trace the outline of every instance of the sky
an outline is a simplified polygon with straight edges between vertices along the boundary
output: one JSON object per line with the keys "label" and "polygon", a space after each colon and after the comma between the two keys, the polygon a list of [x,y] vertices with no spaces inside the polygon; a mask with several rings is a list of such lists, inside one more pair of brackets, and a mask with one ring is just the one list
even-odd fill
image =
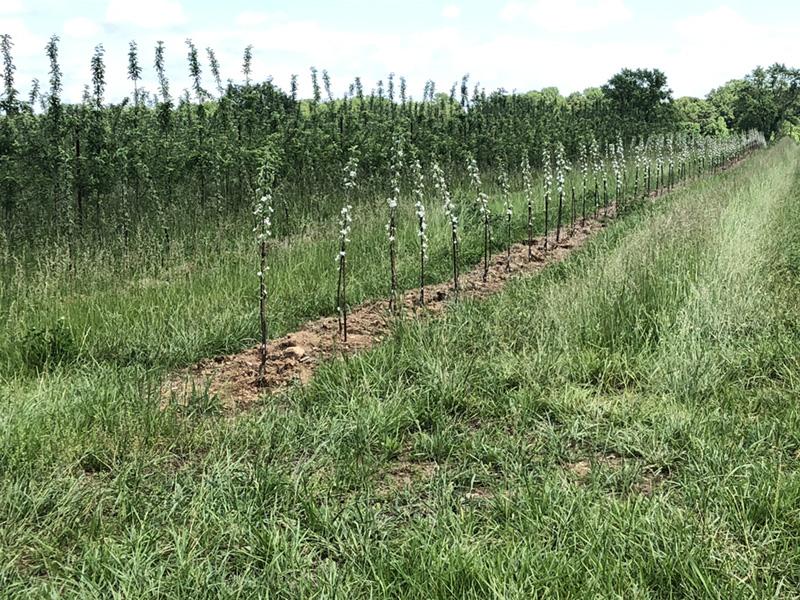
{"label": "sky", "polygon": [[622,68],[658,68],[666,72],[675,96],[704,96],[712,89],[757,67],[780,62],[800,67],[800,1],[796,0],[657,0],[393,0],[297,0],[293,2],[228,0],[0,0],[0,32],[13,35],[17,88],[26,94],[34,77],[47,87],[48,62],[43,48],[51,34],[59,35],[65,99],[77,101],[90,78],[90,61],[95,45],[102,43],[106,51],[107,101],[117,102],[133,91],[127,76],[128,41],[138,42],[145,89],[155,91],[153,56],[157,39],[166,43],[167,69],[173,94],[189,87],[185,40],[190,37],[202,52],[205,89],[214,89],[204,49],[214,48],[225,80],[241,81],[242,53],[247,44],[254,45],[253,79],[271,78],[287,90],[292,73],[300,76],[300,95],[310,95],[310,66],[328,70],[336,94],[342,94],[356,75],[362,77],[367,91],[391,72],[407,78],[410,96],[420,98],[426,79],[435,80],[438,91],[446,91],[465,74],[489,91],[500,88],[521,91],[556,86],[565,94],[600,85]]}

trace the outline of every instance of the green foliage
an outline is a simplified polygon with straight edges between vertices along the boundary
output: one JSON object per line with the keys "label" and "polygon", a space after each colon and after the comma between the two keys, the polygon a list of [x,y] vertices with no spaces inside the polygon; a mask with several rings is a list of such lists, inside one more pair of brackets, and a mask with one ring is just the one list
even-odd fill
{"label": "green foliage", "polygon": [[784,121],[779,132],[780,136],[784,136],[792,138],[796,142],[800,143],[800,123],[793,123],[789,121]]}
{"label": "green foliage", "polygon": [[602,88],[605,97],[611,104],[616,114],[620,115],[623,122],[621,128],[624,136],[629,139],[640,132],[640,123],[664,126],[672,120],[672,91],[668,86],[666,74],[657,69],[624,69],[609,80]]}
{"label": "green foliage", "polygon": [[[224,416],[220,400],[201,387],[182,396],[163,397],[160,372],[102,363],[56,370],[33,381],[15,378],[0,380],[0,548],[3,597],[246,598],[250,597],[573,598],[792,598],[797,587],[800,423],[800,339],[797,331],[800,252],[799,149],[786,141],[754,156],[740,167],[638,208],[610,225],[567,261],[511,285],[488,302],[463,302],[438,319],[402,322],[377,349],[323,366],[309,385],[264,398],[244,413]],[[121,307],[135,295],[174,296],[172,309],[153,316],[154,327],[183,304],[203,312],[208,288],[233,303],[241,292],[194,272],[171,274],[171,283],[138,281],[109,290],[109,282],[74,279],[62,294],[71,298],[106,293]],[[150,343],[172,345],[186,330],[176,323],[169,336],[160,330]],[[376,237],[353,244],[369,246],[384,236],[379,218]],[[306,277],[288,273],[294,287],[306,285]],[[314,258],[330,263],[330,246]],[[238,267],[252,278],[251,264]]]}
{"label": "green foliage", "polygon": [[769,138],[780,135],[785,126],[789,132],[794,125],[800,124],[800,69],[792,68],[776,63],[765,69],[758,67],[743,79],[732,81],[710,93],[708,98],[718,109],[730,128],[743,129],[756,128],[764,133]]}
{"label": "green foliage", "polygon": [[16,342],[17,349],[22,363],[27,369],[36,373],[40,373],[44,370],[66,365],[76,360],[79,355],[79,345],[63,316],[51,324],[43,327],[33,325],[24,330]]}
{"label": "green foliage", "polygon": [[680,129],[696,135],[718,137],[723,137],[729,133],[725,119],[710,100],[706,100],[687,97],[682,97],[675,101],[674,106],[677,122]]}
{"label": "green foliage", "polygon": [[252,47],[244,53],[244,83],[225,85],[214,50],[206,48],[215,85],[216,98],[203,86],[199,51],[191,40],[185,40],[192,94],[174,102],[165,68],[166,47],[159,40],[154,53],[157,94],[138,87],[145,73],[136,42],[130,43],[125,72],[133,83],[133,103],[106,104],[105,94],[106,66],[103,46],[98,44],[90,61],[92,77],[84,104],[62,104],[57,36],[47,44],[51,78],[44,114],[35,111],[36,93],[28,104],[18,101],[14,88],[11,38],[3,38],[6,96],[14,100],[0,115],[5,147],[15,147],[0,157],[0,181],[17,189],[3,223],[5,237],[13,241],[13,253],[33,252],[67,237],[76,249],[100,239],[111,244],[134,237],[192,235],[201,227],[218,227],[222,215],[241,218],[249,209],[254,175],[265,138],[283,153],[278,175],[285,211],[276,226],[280,236],[298,230],[311,222],[333,218],[340,203],[325,201],[340,193],[340,175],[350,147],[361,147],[364,177],[355,203],[368,202],[381,191],[391,166],[391,139],[401,133],[424,166],[435,160],[458,182],[469,153],[489,175],[499,162],[516,165],[524,154],[536,165],[545,144],[563,143],[568,157],[576,158],[581,144],[594,136],[601,145],[613,142],[620,128],[634,128],[638,137],[674,130],[673,123],[659,121],[650,113],[625,114],[597,88],[564,99],[555,87],[524,94],[485,91],[476,86],[471,91],[468,75],[447,94],[437,93],[433,82],[426,83],[422,101],[410,100],[404,79],[397,84],[393,75],[367,94],[358,77],[343,98],[334,98],[329,73],[312,69],[312,98],[298,99],[296,77],[287,93],[269,81],[252,83]]}

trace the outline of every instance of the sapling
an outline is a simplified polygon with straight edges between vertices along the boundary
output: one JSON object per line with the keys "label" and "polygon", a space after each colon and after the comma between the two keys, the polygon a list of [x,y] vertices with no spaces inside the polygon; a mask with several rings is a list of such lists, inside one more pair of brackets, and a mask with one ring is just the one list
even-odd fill
{"label": "sapling", "polygon": [[705,137],[697,143],[699,144],[698,151],[698,156],[697,160],[698,164],[698,176],[705,174],[707,168],[708,160],[708,139],[709,138]]}
{"label": "sapling", "polygon": [[420,305],[424,307],[425,301],[424,293],[425,279],[425,268],[427,257],[428,246],[426,213],[424,203],[425,197],[424,176],[421,165],[418,159],[414,158],[411,167],[413,178],[413,191],[415,212],[418,222],[418,235],[420,247],[419,298]]}
{"label": "sapling", "polygon": [[700,177],[705,171],[705,162],[707,147],[707,139],[703,137],[698,139],[696,143],[695,154],[696,177]]}
{"label": "sapling", "polygon": [[634,191],[633,195],[634,201],[639,200],[640,176],[642,172],[643,160],[643,143],[641,139],[634,147],[634,174],[635,172]]}
{"label": "sapling", "polygon": [[688,157],[688,140],[686,134],[680,134],[677,141],[678,145],[676,172],[676,182],[683,182],[685,177],[687,157]]}
{"label": "sapling", "polygon": [[470,157],[468,163],[468,172],[471,184],[476,195],[476,203],[483,227],[483,281],[486,282],[488,278],[489,259],[491,240],[491,214],[488,195],[483,191],[480,173],[477,163],[474,157]]}
{"label": "sapling", "polygon": [[570,183],[571,195],[571,214],[570,235],[574,235],[576,228],[575,220],[576,212],[576,195],[574,181]]}
{"label": "sapling", "polygon": [[621,169],[619,161],[619,154],[615,144],[612,144],[610,148],[610,152],[615,184],[615,200],[617,204],[617,210],[621,212],[622,208],[621,195],[622,181]]}
{"label": "sapling", "polygon": [[260,265],[258,273],[259,283],[259,309],[261,342],[260,347],[260,362],[257,382],[263,386],[267,359],[268,324],[267,319],[267,293],[266,274],[269,268],[267,261],[268,241],[272,234],[272,216],[274,212],[273,201],[273,192],[275,173],[271,160],[266,159],[259,171],[254,212],[256,223],[254,231],[259,249]]}
{"label": "sapling", "polygon": [[12,48],[14,44],[11,35],[3,33],[0,37],[0,50],[3,60],[2,78],[5,98],[0,103],[0,107],[9,115],[16,114],[19,108],[17,98],[18,92],[14,86],[14,74],[16,70],[12,56]]}
{"label": "sapling", "polygon": [[253,45],[248,45],[245,49],[243,55],[242,72],[244,76],[245,80],[245,86],[249,87],[251,82],[252,65],[253,53]]}
{"label": "sapling", "polygon": [[543,232],[544,236],[543,245],[543,250],[547,252],[548,246],[549,214],[550,193],[551,195],[553,173],[552,172],[551,154],[545,146],[542,159],[543,163],[543,193],[544,207]]}
{"label": "sapling", "polygon": [[141,78],[142,70],[138,60],[138,48],[135,41],[129,41],[128,66],[128,78],[133,82],[134,88],[134,92],[133,96],[134,100],[134,106],[138,109],[140,101],[140,96],[138,84]]}
{"label": "sapling", "polygon": [[456,211],[456,207],[449,192],[443,170],[435,160],[432,164],[432,175],[435,188],[443,204],[444,211],[450,225],[451,233],[452,266],[453,270],[453,290],[457,297],[459,290],[459,251],[460,243],[458,227],[458,217]]}
{"label": "sapling", "polygon": [[616,177],[616,201],[619,209],[623,209],[623,203],[626,193],[626,163],[624,149],[624,144],[621,136],[618,132],[617,138],[617,142],[615,147],[617,168]]}
{"label": "sapling", "polygon": [[129,186],[127,178],[123,178],[122,183],[121,203],[122,205],[121,223],[123,239],[123,246],[126,258],[129,249],[130,227],[131,216],[130,213]]}
{"label": "sapling", "polygon": [[171,103],[171,96],[169,90],[169,84],[165,69],[165,47],[163,41],[158,41],[155,50],[155,58],[154,65],[156,72],[160,94],[164,104]]}
{"label": "sapling", "polygon": [[390,195],[387,201],[389,212],[386,228],[389,248],[390,274],[390,293],[389,306],[392,311],[398,311],[398,288],[396,263],[397,255],[397,210],[401,194],[400,181],[404,156],[403,139],[399,135],[394,139],[393,150],[393,157],[391,166],[390,187]]}
{"label": "sapling", "polygon": [[222,83],[220,65],[215,52],[211,47],[207,47],[206,50],[210,68],[217,90],[220,99],[224,94],[225,90]]}
{"label": "sapling", "polygon": [[608,216],[609,199],[608,186],[608,170],[607,161],[610,153],[608,147],[606,147],[606,159],[601,159],[603,195],[603,199],[604,217]]}
{"label": "sapling", "polygon": [[565,192],[565,177],[567,168],[566,164],[564,147],[562,143],[558,142],[556,146],[555,156],[556,170],[556,182],[558,194],[557,226],[556,235],[556,245],[560,242],[564,196]]}
{"label": "sapling", "polygon": [[592,164],[594,189],[594,218],[597,220],[599,208],[599,176],[604,169],[600,153],[598,144],[594,136],[592,136],[590,146],[590,156]]}
{"label": "sapling", "polygon": [[527,210],[527,234],[528,256],[530,262],[533,258],[533,232],[534,228],[533,205],[533,183],[530,163],[526,152],[523,158],[521,164],[522,177]]}
{"label": "sapling", "polygon": [[346,205],[340,210],[339,227],[339,249],[336,260],[338,273],[337,294],[337,309],[339,334],[347,342],[347,274],[346,267],[347,245],[350,241],[349,237],[352,226],[352,206],[350,202],[357,185],[359,161],[358,156],[358,148],[355,146],[350,149],[350,156],[344,168],[343,183],[346,199]]}
{"label": "sapling", "polygon": [[[622,198],[624,198],[627,192],[627,165],[624,147],[624,143],[621,134],[617,133],[617,141],[616,148],[618,165],[621,172],[621,176],[619,182],[620,190]],[[620,198],[618,197],[617,201],[620,202]]]}
{"label": "sapling", "polygon": [[687,182],[692,176],[694,170],[694,166],[696,145],[696,139],[692,136],[687,136],[685,143],[684,149],[683,172],[683,176],[684,182]]}
{"label": "sapling", "polygon": [[352,206],[348,204],[340,210],[339,227],[339,251],[337,257],[338,282],[337,287],[337,310],[339,322],[339,332],[346,344],[347,341],[348,328],[347,323],[347,276],[346,267],[347,245],[350,241],[349,237],[352,226]]}
{"label": "sapling", "polygon": [[589,166],[588,163],[588,155],[586,143],[581,143],[580,152],[580,160],[582,179],[582,216],[581,225],[586,226],[586,208],[587,186],[587,179]]}
{"label": "sapling", "polygon": [[674,154],[674,142],[671,135],[666,137],[666,145],[668,161],[668,190],[672,191],[674,183],[674,169],[675,165]]}
{"label": "sapling", "polygon": [[202,86],[201,76],[202,72],[197,49],[192,40],[187,38],[185,41],[188,49],[187,56],[190,77],[192,81],[192,87],[197,103],[200,104],[208,97],[208,92]]}
{"label": "sapling", "polygon": [[146,186],[147,192],[151,199],[155,208],[156,217],[155,221],[158,225],[161,231],[162,237],[161,251],[160,252],[162,269],[165,265],[165,260],[170,251],[170,235],[169,224],[165,213],[163,200],[157,189],[154,181],[146,164],[142,163],[141,168],[143,178]]}
{"label": "sapling", "polygon": [[506,232],[507,236],[506,243],[507,244],[506,271],[510,271],[511,265],[512,226],[513,214],[513,205],[511,199],[511,194],[508,174],[505,167],[504,163],[500,161],[498,180],[499,185],[503,199],[503,208],[506,221]]}

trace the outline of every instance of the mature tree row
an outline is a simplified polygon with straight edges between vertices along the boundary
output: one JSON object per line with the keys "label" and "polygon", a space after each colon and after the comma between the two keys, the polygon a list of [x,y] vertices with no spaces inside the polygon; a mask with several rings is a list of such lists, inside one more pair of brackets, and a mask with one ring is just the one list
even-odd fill
{"label": "mature tree row", "polygon": [[[334,98],[328,73],[311,68],[312,96],[306,100],[298,98],[296,76],[287,92],[270,81],[253,82],[251,47],[244,50],[241,82],[224,82],[213,49],[205,49],[213,93],[209,91],[199,50],[189,39],[185,49],[192,88],[176,96],[164,67],[167,49],[159,42],[148,60],[132,41],[127,66],[132,95],[119,103],[107,103],[104,46],[98,44],[90,61],[92,77],[79,104],[63,101],[57,36],[45,48],[50,67],[46,90],[35,81],[24,99],[17,90],[11,37],[1,37],[3,92],[0,106],[0,201],[2,205],[2,233],[8,245],[59,238],[71,242],[112,237],[126,243],[137,230],[161,231],[166,244],[176,227],[189,228],[225,223],[229,216],[249,208],[256,182],[252,181],[266,151],[271,153],[281,200],[278,232],[298,222],[322,218],[338,212],[342,169],[355,147],[366,179],[360,187],[366,197],[384,194],[391,166],[392,140],[402,136],[421,162],[438,161],[455,179],[466,177],[467,156],[474,156],[481,168],[491,169],[498,164],[518,164],[523,156],[536,168],[545,147],[560,142],[571,159],[593,138],[604,148],[622,136],[627,145],[642,137],[675,130],[679,121],[665,75],[659,71],[623,71],[602,87],[564,98],[553,88],[523,94],[487,91],[464,77],[443,94],[429,81],[420,99],[411,99],[405,80],[391,74],[368,92],[357,77],[343,98]],[[725,127],[777,129],[794,109],[793,84],[775,80],[768,74],[746,80],[754,89],[770,88],[775,98],[773,112],[756,118],[756,108],[734,107]],[[151,93],[140,86],[145,63],[152,62],[159,88]],[[698,133],[719,133],[701,125]],[[705,117],[692,114],[692,123]]]}
{"label": "mature tree row", "polygon": [[678,120],[686,129],[709,135],[754,129],[761,131],[770,139],[783,135],[792,135],[800,140],[800,69],[788,67],[782,64],[775,64],[767,68],[759,67],[742,79],[733,80],[709,93],[706,99],[682,98],[675,103]]}

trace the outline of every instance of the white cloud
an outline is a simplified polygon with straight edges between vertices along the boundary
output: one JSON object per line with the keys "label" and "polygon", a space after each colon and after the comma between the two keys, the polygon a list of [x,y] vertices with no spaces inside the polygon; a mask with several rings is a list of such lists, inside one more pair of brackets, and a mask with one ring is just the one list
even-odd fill
{"label": "white cloud", "polygon": [[[725,7],[667,22],[644,35],[619,35],[615,32],[576,36],[561,36],[564,27],[530,33],[532,7],[550,6],[549,16],[555,3],[525,0],[516,19],[521,20],[519,29],[499,22],[495,28],[486,23],[479,35],[450,20],[402,33],[293,18],[280,11],[234,13],[203,30],[192,26],[143,28],[126,35],[108,35],[103,29],[102,13],[93,21],[74,19],[66,24],[59,54],[65,77],[65,97],[78,101],[84,84],[91,79],[89,63],[95,44],[105,44],[108,82],[107,100],[117,102],[131,91],[132,84],[126,77],[128,39],[137,39],[144,68],[142,86],[152,91],[156,88],[152,64],[155,40],[165,40],[167,68],[173,96],[189,86],[184,38],[191,37],[199,48],[213,47],[222,66],[222,78],[241,82],[242,51],[247,44],[254,43],[253,78],[260,81],[271,75],[279,86],[288,89],[291,73],[299,73],[300,95],[310,94],[309,65],[330,71],[335,94],[343,93],[355,76],[361,76],[367,92],[391,71],[408,78],[408,92],[419,99],[425,81],[432,78],[442,92],[465,73],[472,74],[470,87],[479,80],[487,89],[527,90],[556,85],[564,94],[601,84],[623,67],[660,68],[666,72],[676,95],[702,95],[732,77],[741,77],[759,63],[783,62],[800,65],[800,47],[794,42],[800,35],[800,27],[795,23],[760,25]],[[43,50],[48,33],[33,20],[21,17],[0,17],[0,32],[8,31],[14,36],[19,88],[26,89],[32,76],[47,84],[47,61]],[[214,88],[202,50],[204,86]],[[153,19],[155,0],[142,0],[139,4]],[[566,0],[567,6],[599,6],[604,3]],[[644,23],[635,22],[629,29],[641,31]],[[580,22],[587,17],[572,15],[568,18]],[[166,22],[176,23],[175,12]],[[531,57],[547,57],[533,63]]]}
{"label": "white cloud", "polygon": [[720,38],[728,39],[752,33],[758,30],[759,26],[750,22],[728,6],[722,6],[701,14],[688,16],[675,22],[674,29],[679,34],[697,40],[709,40],[716,41]]}
{"label": "white cloud", "polygon": [[17,17],[4,17],[0,19],[0,32],[11,35],[13,44],[12,54],[15,56],[43,55],[46,38],[32,31],[27,22],[21,18]]}
{"label": "white cloud", "polygon": [[524,1],[514,0],[504,6],[501,12],[501,18],[507,21],[513,21],[524,18],[543,30],[559,33],[582,33],[603,30],[613,25],[625,22],[632,18],[632,13],[623,0],[542,0]]}
{"label": "white cloud", "polygon": [[187,20],[181,4],[176,0],[111,0],[106,11],[106,19],[109,23],[123,25],[131,25],[143,28],[156,29],[169,27],[184,24]]}
{"label": "white cloud", "polygon": [[95,38],[100,34],[101,28],[95,21],[84,17],[75,17],[66,21],[63,28],[66,36],[74,38]]}
{"label": "white cloud", "polygon": [[238,14],[234,21],[236,26],[246,28],[259,26],[265,24],[271,19],[271,15],[269,13],[257,11],[246,11]]}
{"label": "white cloud", "polygon": [[0,0],[0,15],[9,15],[18,14],[24,12],[25,10],[22,0]]}
{"label": "white cloud", "polygon": [[461,14],[461,9],[459,5],[453,4],[449,4],[444,6],[441,13],[443,18],[448,19],[457,19]]}
{"label": "white cloud", "polygon": [[749,20],[726,5],[709,11],[677,20],[672,26],[674,45],[666,58],[667,72],[676,89],[708,90],[711,85],[718,85],[730,79],[740,77],[757,65],[766,66],[775,62],[785,62],[793,64],[800,62],[800,50],[795,42],[800,34],[800,28],[795,24],[769,26]]}

